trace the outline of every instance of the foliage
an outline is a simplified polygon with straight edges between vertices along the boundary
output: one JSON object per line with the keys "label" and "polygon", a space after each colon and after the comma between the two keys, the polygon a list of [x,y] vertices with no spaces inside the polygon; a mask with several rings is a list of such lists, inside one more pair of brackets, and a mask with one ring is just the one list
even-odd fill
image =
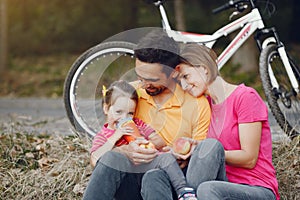
{"label": "foliage", "polygon": [[[8,13],[8,40],[9,52],[11,56],[18,55],[32,55],[60,53],[62,52],[75,53],[81,52],[111,36],[120,32],[134,28],[152,26],[161,26],[159,13],[156,7],[141,0],[137,1],[125,0],[89,0],[91,1],[77,0],[68,1],[54,0],[49,1],[43,0],[28,0],[24,1],[14,0],[7,1]],[[186,17],[187,31],[193,31],[201,33],[207,33],[212,32],[222,25],[228,22],[229,12],[213,15],[211,10],[224,3],[216,0],[186,0],[184,3],[184,9]],[[272,26],[275,24],[284,42],[299,42],[299,31],[289,24],[297,23],[296,19],[299,14],[297,7],[299,7],[299,1],[291,1],[278,2],[274,0],[278,10],[276,10],[272,19],[268,20],[268,25]],[[175,27],[174,6],[174,2],[168,0],[165,5],[172,27]]]}
{"label": "foliage", "polygon": [[260,78],[258,75],[259,73],[257,68],[257,71],[245,72],[244,72],[240,70],[241,66],[239,65],[235,65],[229,62],[221,69],[220,73],[223,78],[227,81],[234,84],[239,84],[244,83],[245,85],[253,87],[260,95],[260,96],[264,98],[264,95]]}
{"label": "foliage", "polygon": [[13,0],[8,1],[9,15],[9,43],[11,55],[45,54],[59,52],[81,52],[91,46],[121,31],[129,29],[136,26],[132,18],[135,12],[133,8],[134,4],[130,4],[128,0],[124,0],[120,1],[116,0],[106,1],[102,0],[92,1],[77,0],[67,1],[55,0],[49,1],[41,0],[43,1],[31,0],[25,1]]}

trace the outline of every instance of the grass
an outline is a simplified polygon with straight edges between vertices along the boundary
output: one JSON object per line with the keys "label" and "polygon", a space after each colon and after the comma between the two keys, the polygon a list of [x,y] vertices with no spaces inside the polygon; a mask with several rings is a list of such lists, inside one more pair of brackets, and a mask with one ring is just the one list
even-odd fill
{"label": "grass", "polygon": [[[62,97],[63,93],[63,85],[68,72],[72,64],[79,55],[65,55],[56,55],[24,57],[15,57],[10,60],[9,65],[1,77],[0,96],[11,97],[42,97],[55,98]],[[245,83],[245,84],[253,87],[263,96],[261,84],[259,77],[256,72],[239,72],[240,66],[236,65],[232,65],[229,67],[225,67],[225,69],[221,71],[224,78],[228,81],[234,83]],[[114,72],[109,72],[113,77]],[[120,73],[120,71],[116,71],[115,73]]]}
{"label": "grass", "polygon": [[1,165],[0,172],[1,176],[0,180],[1,184],[0,189],[0,199],[82,199],[82,195],[87,183],[92,170],[89,164],[89,155],[88,151],[90,143],[88,139],[79,138],[74,136],[46,135],[42,133],[31,133],[19,131],[23,128],[21,124],[12,123],[7,125],[2,124],[0,138],[1,147],[0,150],[0,161]]}
{"label": "grass", "polygon": [[[0,199],[81,199],[92,171],[89,161],[89,150],[91,143],[91,139],[74,136],[64,136],[52,134],[46,134],[38,132],[28,132],[22,131],[22,122],[11,122],[9,123],[2,123],[0,127],[0,161],[1,165],[0,170]],[[300,188],[300,147],[299,143],[300,137],[296,137],[292,142],[282,141],[273,144],[273,159],[276,170],[279,183],[279,190],[282,200],[295,200],[300,198],[299,190]]]}
{"label": "grass", "polygon": [[63,87],[64,81],[68,71],[78,55],[47,55],[49,56],[15,57],[9,60],[9,64],[5,70],[1,74],[0,96],[11,97],[47,97],[54,98],[61,97],[63,93]]}

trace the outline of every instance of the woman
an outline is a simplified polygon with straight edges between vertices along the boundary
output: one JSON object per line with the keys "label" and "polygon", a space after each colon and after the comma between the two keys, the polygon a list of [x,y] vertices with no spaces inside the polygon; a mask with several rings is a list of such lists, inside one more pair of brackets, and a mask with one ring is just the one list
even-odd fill
{"label": "woman", "polygon": [[[212,111],[211,122],[208,132],[207,139],[201,142],[197,147],[191,158],[189,166],[193,166],[188,169],[187,174],[187,180],[189,184],[197,189],[197,198],[202,199],[264,199],[268,200],[273,199],[279,199],[278,186],[275,170],[272,164],[272,142],[270,128],[268,120],[268,111],[264,102],[255,90],[242,84],[238,85],[229,84],[223,79],[219,75],[216,61],[218,56],[210,49],[202,45],[192,44],[188,44],[183,47],[181,54],[182,62],[176,69],[180,73],[179,78],[182,88],[193,96],[198,97],[202,95],[207,95],[210,101]],[[197,173],[197,180],[193,175]]]}

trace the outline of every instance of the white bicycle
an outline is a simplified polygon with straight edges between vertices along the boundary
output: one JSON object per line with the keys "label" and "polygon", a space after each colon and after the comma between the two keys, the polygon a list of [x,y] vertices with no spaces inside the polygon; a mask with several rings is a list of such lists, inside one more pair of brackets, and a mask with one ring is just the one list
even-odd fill
{"label": "white bicycle", "polygon": [[[259,61],[259,70],[263,88],[269,106],[279,125],[290,138],[297,136],[300,132],[300,97],[299,93],[300,69],[290,57],[287,53],[283,44],[280,40],[275,28],[266,28],[259,9],[255,0],[231,0],[223,5],[213,10],[216,13],[229,9],[233,10],[233,15],[242,13],[244,15],[222,27],[210,35],[206,35],[194,33],[183,32],[172,30],[168,20],[166,12],[163,6],[164,0],[153,0],[152,3],[157,6],[161,15],[163,29],[165,29],[169,36],[182,43],[193,42],[205,45],[212,48],[218,39],[225,37],[234,31],[239,30],[238,34],[232,39],[230,43],[222,52],[218,57],[218,65],[220,70],[224,65],[246,40],[253,34],[260,52]],[[101,95],[102,85],[107,85],[114,80],[120,78],[129,80],[136,80],[133,72],[134,64],[134,60],[133,50],[136,37],[140,31],[137,29],[132,35],[130,31],[124,33],[121,37],[114,37],[109,40],[91,48],[82,54],[73,64],[66,78],[64,89],[64,98],[65,106],[69,120],[75,128],[77,132],[85,134],[92,137],[100,130],[103,120],[103,116],[101,112]],[[129,36],[134,36],[130,40],[123,41],[124,35]]]}

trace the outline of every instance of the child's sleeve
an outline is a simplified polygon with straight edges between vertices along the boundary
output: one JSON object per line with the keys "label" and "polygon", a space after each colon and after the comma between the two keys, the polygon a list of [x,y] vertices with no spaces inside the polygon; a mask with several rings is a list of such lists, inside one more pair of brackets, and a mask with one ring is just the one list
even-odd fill
{"label": "child's sleeve", "polygon": [[137,118],[135,118],[133,119],[135,123],[141,134],[142,135],[148,140],[149,135],[152,135],[150,134],[156,131],[152,128],[152,127],[141,120]]}
{"label": "child's sleeve", "polygon": [[92,146],[90,150],[90,153],[92,153],[102,146],[107,142],[107,138],[101,133],[103,132],[98,132],[100,133],[97,133],[92,142]]}

